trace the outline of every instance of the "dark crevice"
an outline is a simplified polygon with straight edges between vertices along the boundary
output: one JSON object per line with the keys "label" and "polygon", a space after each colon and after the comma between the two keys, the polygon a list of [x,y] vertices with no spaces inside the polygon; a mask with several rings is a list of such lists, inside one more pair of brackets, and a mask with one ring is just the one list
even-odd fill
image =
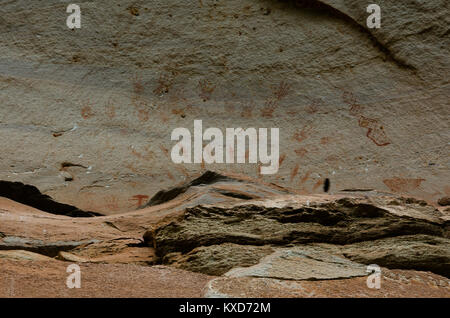
{"label": "dark crevice", "polygon": [[126,245],[129,247],[138,247],[142,248],[146,247],[144,248],[148,247],[146,243],[145,243],[143,239],[138,243],[130,243]]}
{"label": "dark crevice", "polygon": [[70,167],[79,167],[87,169],[88,168],[80,164],[76,164],[68,162],[64,162],[62,163],[61,164],[61,169],[59,170],[64,170]]}
{"label": "dark crevice", "polygon": [[205,184],[205,185],[229,179],[229,178],[225,176],[211,171],[207,171],[198,178],[194,180],[179,187],[176,187],[169,190],[162,190],[155,194],[145,206],[152,206],[164,203],[169,201],[175,198],[179,195],[187,191],[191,187],[200,185]]}
{"label": "dark crevice", "polygon": [[115,224],[109,221],[106,221],[102,223],[104,223],[104,224],[113,228],[119,231],[124,232],[118,228]]}
{"label": "dark crevice", "polygon": [[27,185],[20,182],[0,181],[0,196],[1,196],[32,207],[52,214],[69,216],[72,217],[85,217],[102,216],[102,213],[81,210],[74,206],[57,202],[53,200],[50,196],[43,194],[35,187],[31,185]]}
{"label": "dark crevice", "polygon": [[65,245],[48,245],[34,246],[12,245],[2,245],[0,246],[0,250],[23,250],[39,254],[50,257],[52,258],[57,256],[60,251],[69,251],[79,246],[79,244],[68,245],[64,244]]}
{"label": "dark crevice", "polygon": [[374,264],[391,269],[415,270],[416,271],[429,271],[434,273],[445,277],[450,278],[450,270],[449,257],[444,255],[440,256],[436,256],[431,260],[422,261],[418,260],[411,262],[410,260],[404,259],[395,255],[386,255],[382,257],[374,259],[366,260],[362,259],[357,256],[349,255],[343,252],[343,256],[353,261],[367,265]]}
{"label": "dark crevice", "polygon": [[243,193],[236,192],[223,190],[219,189],[216,189],[215,191],[225,196],[231,197],[239,199],[248,200],[254,199],[254,197],[247,195]]}

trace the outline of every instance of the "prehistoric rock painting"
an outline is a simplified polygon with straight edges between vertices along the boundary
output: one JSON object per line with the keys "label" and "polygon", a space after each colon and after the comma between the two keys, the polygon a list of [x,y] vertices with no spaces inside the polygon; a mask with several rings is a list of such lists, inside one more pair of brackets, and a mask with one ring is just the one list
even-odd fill
{"label": "prehistoric rock painting", "polygon": [[116,107],[114,105],[112,97],[110,97],[107,102],[105,106],[105,112],[107,116],[109,119],[113,119],[116,115]]}
{"label": "prehistoric rock painting", "polygon": [[261,110],[261,116],[264,118],[272,118],[273,116],[274,111],[279,107],[280,103],[281,100],[287,96],[290,92],[292,84],[289,84],[284,81],[277,85],[272,87],[272,95],[267,98],[263,107]]}
{"label": "prehistoric rock painting", "polygon": [[279,100],[273,97],[271,97],[267,99],[264,106],[261,110],[261,116],[267,118],[271,118],[273,117],[273,113],[276,109],[278,106],[278,104]]}
{"label": "prehistoric rock painting", "polygon": [[81,111],[81,115],[83,119],[88,119],[94,116],[95,115],[93,110],[92,109],[90,101],[87,101],[82,107]]}
{"label": "prehistoric rock painting", "polygon": [[169,93],[169,91],[173,84],[174,78],[167,73],[161,73],[159,77],[157,85],[153,92],[156,96],[161,96]]}
{"label": "prehistoric rock painting", "polygon": [[281,154],[279,158],[279,167],[281,167],[287,156],[286,154]]}
{"label": "prehistoric rock painting", "polygon": [[311,102],[306,108],[305,110],[308,114],[312,114],[311,115],[316,113],[319,111],[319,107],[322,103],[322,101],[321,99],[313,98],[312,97]]}
{"label": "prehistoric rock painting", "polygon": [[150,116],[149,111],[145,109],[139,109],[138,112],[138,117],[140,121],[145,122],[149,120]]}
{"label": "prehistoric rock painting", "polygon": [[296,164],[294,168],[292,170],[290,176],[290,182],[292,182],[297,175],[299,170],[300,166],[299,164]]}
{"label": "prehistoric rock painting", "polygon": [[[8,0],[0,3],[0,297],[182,297],[183,306],[196,307],[197,316],[215,317],[219,307],[204,315],[209,305],[194,305],[190,298],[223,296],[232,298],[277,297],[450,297],[449,232],[450,206],[449,133],[449,42],[448,0],[416,1],[309,0],[145,1],[127,0],[69,1],[38,1]],[[381,27],[371,28],[368,5],[381,7]],[[71,288],[69,267],[80,267],[82,288]],[[81,8],[81,26],[73,29],[68,25],[73,16],[68,6]],[[250,302],[270,304],[274,315],[282,316],[275,301]],[[176,151],[191,154],[191,160],[176,160]],[[182,312],[183,307],[167,306],[161,310]],[[245,157],[245,163],[235,162],[237,152]],[[204,159],[224,157],[223,164]],[[267,175],[268,162],[277,170]],[[278,132],[264,136],[265,128]],[[248,301],[229,309],[240,310]],[[201,130],[194,122],[204,121]]]}
{"label": "prehistoric rock painting", "polygon": [[293,136],[294,140],[295,140],[300,143],[309,138],[312,128],[312,127],[308,125],[299,130],[297,130],[294,134]]}
{"label": "prehistoric rock painting", "polygon": [[244,118],[252,118],[252,112],[255,107],[254,103],[252,102],[248,102],[250,103],[246,103],[242,106],[241,117]]}
{"label": "prehistoric rock painting", "polygon": [[138,194],[140,195],[135,195],[130,198],[130,201],[135,202],[136,207],[141,207],[146,203],[148,202],[150,196],[146,195]]}
{"label": "prehistoric rock painting", "polygon": [[361,116],[359,119],[359,126],[368,129],[366,136],[376,144],[376,145],[381,146],[386,146],[390,144],[391,143],[389,139],[386,135],[383,125],[376,119],[372,119]]}
{"label": "prehistoric rock painting", "polygon": [[392,191],[396,193],[408,192],[416,190],[421,184],[426,179],[418,178],[407,178],[393,177],[395,178],[387,179],[383,180],[383,183]]}
{"label": "prehistoric rock painting", "polygon": [[286,97],[290,92],[292,85],[293,84],[289,84],[284,81],[281,81],[279,85],[274,87],[273,96],[279,101]]}
{"label": "prehistoric rock painting", "polygon": [[309,151],[305,148],[304,147],[296,149],[293,151],[300,157],[304,157],[308,152]]}
{"label": "prehistoric rock painting", "polygon": [[199,81],[198,86],[200,90],[199,95],[200,98],[205,102],[211,99],[211,97],[216,87],[217,86],[213,84],[209,81],[205,79]]}
{"label": "prehistoric rock painting", "polygon": [[142,80],[142,76],[138,74],[134,74],[131,79],[132,84],[134,93],[139,95],[143,93],[145,88]]}
{"label": "prehistoric rock painting", "polygon": [[349,111],[350,115],[358,118],[358,123],[360,127],[368,129],[367,130],[366,136],[378,146],[386,146],[392,143],[386,134],[383,126],[378,119],[374,119],[363,116],[362,112],[365,108],[359,104],[351,91],[343,91],[342,98],[345,103],[349,105]]}

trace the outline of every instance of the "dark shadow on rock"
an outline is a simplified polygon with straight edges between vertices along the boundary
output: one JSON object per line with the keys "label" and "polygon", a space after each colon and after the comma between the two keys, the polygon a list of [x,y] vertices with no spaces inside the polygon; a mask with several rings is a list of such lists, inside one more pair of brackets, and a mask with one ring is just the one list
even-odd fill
{"label": "dark shadow on rock", "polygon": [[230,180],[231,178],[211,171],[207,171],[199,177],[195,179],[190,182],[178,187],[173,188],[169,190],[162,190],[156,193],[145,206],[145,207],[149,206],[153,206],[167,202],[174,199],[179,195],[187,191],[191,187],[200,185],[205,184],[205,185],[210,184],[217,182],[226,180]]}
{"label": "dark shadow on rock", "polygon": [[43,194],[35,187],[31,185],[27,185],[20,182],[0,181],[0,196],[1,196],[32,207],[52,214],[69,216],[72,217],[85,217],[102,216],[102,213],[81,210],[74,206],[57,202],[53,200],[50,196]]}

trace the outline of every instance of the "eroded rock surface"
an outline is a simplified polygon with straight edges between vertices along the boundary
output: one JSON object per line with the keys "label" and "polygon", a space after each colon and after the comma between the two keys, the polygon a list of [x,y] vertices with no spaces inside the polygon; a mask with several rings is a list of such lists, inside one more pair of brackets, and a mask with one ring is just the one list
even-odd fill
{"label": "eroded rock surface", "polygon": [[68,289],[65,283],[67,276],[66,268],[71,263],[54,261],[41,262],[23,261],[15,261],[0,259],[0,265],[2,272],[0,279],[0,297],[32,297],[49,298],[60,297],[109,298],[113,297],[128,298],[137,298],[158,297],[162,298],[183,297],[189,298],[202,297],[204,285],[213,277],[163,266],[142,266],[130,264],[79,264],[83,276],[81,288]]}
{"label": "eroded rock surface", "polygon": [[260,259],[274,252],[274,249],[269,246],[261,246],[243,245],[228,243],[223,244],[198,247],[185,254],[177,252],[171,253],[164,256],[163,263],[180,268],[196,272],[199,272],[217,276],[223,275],[234,267],[255,265],[259,263]]}
{"label": "eroded rock surface", "polygon": [[[142,296],[145,288],[162,288],[144,296],[166,297],[170,295],[180,297],[203,296],[250,297],[254,296],[275,297],[369,296],[417,297],[449,297],[450,252],[448,215],[421,200],[394,196],[374,191],[347,192],[331,195],[298,195],[287,189],[258,180],[230,175],[219,176],[209,173],[184,186],[161,193],[177,193],[168,196],[160,203],[131,212],[114,215],[79,218],[47,213],[4,198],[0,198],[0,266],[6,269],[0,290],[0,296],[71,296],[77,297],[108,296]],[[66,266],[73,263],[81,264],[83,270],[89,271],[87,289],[79,292],[66,291],[57,287],[51,293],[43,295],[41,279],[50,288],[62,285],[61,277],[66,278]],[[383,290],[373,291],[367,287],[366,279],[370,273],[367,266],[376,264],[381,269]]]}
{"label": "eroded rock surface", "polygon": [[283,297],[391,297],[431,297],[446,298],[450,297],[450,287],[448,279],[442,277],[431,273],[400,270],[394,270],[382,269],[381,285],[379,289],[368,289],[366,281],[366,277],[359,277],[346,279],[332,280],[307,281],[284,280],[268,278],[239,277],[235,278],[223,277],[211,280],[205,288],[204,293],[205,297]]}
{"label": "eroded rock surface", "polygon": [[258,264],[250,267],[242,268],[236,268],[226,273],[227,277],[263,277],[287,280],[320,280],[349,278],[367,275],[366,267],[360,263],[356,263],[342,257],[334,255],[329,251],[314,247],[303,246],[297,247],[281,249],[277,249],[276,252],[260,260]]}
{"label": "eroded rock surface", "polygon": [[[356,259],[361,263],[368,264],[372,262],[395,268],[410,268],[433,271],[448,276],[450,272],[450,246],[448,223],[435,215],[440,213],[429,206],[435,214],[426,215],[419,210],[425,208],[418,204],[412,204],[397,211],[392,206],[386,207],[362,198],[344,198],[325,203],[293,206],[273,207],[248,202],[244,205],[234,204],[228,207],[202,206],[186,209],[186,213],[180,219],[154,230],[147,238],[148,244],[156,249],[156,254],[166,260],[165,255],[176,252],[186,254],[185,259],[190,260],[209,246],[214,246],[213,251],[217,254],[221,253],[220,244],[229,243],[241,245],[245,248],[270,245],[284,255],[282,251],[285,246],[302,246],[313,243],[322,243],[333,244],[335,252],[344,253],[351,259]],[[292,249],[285,252],[296,254],[302,259],[302,253],[307,253],[306,248]],[[377,198],[388,206],[393,198]],[[224,245],[223,258],[227,257],[229,245]],[[277,259],[282,256],[268,256]],[[422,218],[415,216],[422,213]],[[240,257],[238,252],[233,257]]]}
{"label": "eroded rock surface", "polygon": [[363,264],[377,264],[381,266],[392,268],[412,269],[430,271],[448,277],[450,276],[450,246],[448,238],[442,238],[426,235],[409,235],[382,239],[373,241],[363,242],[343,246],[340,249],[344,256],[350,259]]}

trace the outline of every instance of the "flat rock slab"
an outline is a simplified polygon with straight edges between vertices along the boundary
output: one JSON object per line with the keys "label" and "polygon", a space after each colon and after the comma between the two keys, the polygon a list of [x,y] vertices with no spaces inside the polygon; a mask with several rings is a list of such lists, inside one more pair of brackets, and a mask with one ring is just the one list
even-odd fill
{"label": "flat rock slab", "polygon": [[66,280],[69,274],[65,271],[70,262],[52,261],[48,262],[16,261],[0,259],[0,266],[2,273],[0,277],[0,297],[162,297],[201,297],[203,288],[212,277],[205,275],[162,266],[145,266],[122,264],[80,264],[81,274],[81,289],[69,289],[66,285]]}
{"label": "flat rock slab", "polygon": [[186,254],[176,253],[172,253],[165,256],[163,260],[163,264],[172,266],[183,269],[215,276],[219,276],[224,274],[235,267],[242,267],[255,265],[259,263],[260,259],[275,252],[270,246],[260,246],[242,245],[227,243],[224,244],[198,247]]}
{"label": "flat rock slab", "polygon": [[0,250],[0,259],[20,260],[39,261],[52,261],[53,259],[49,257],[36,253],[28,251],[22,250]]}
{"label": "flat rock slab", "polygon": [[238,277],[221,277],[210,281],[204,291],[204,297],[229,297],[270,298],[287,297],[291,298],[300,297],[359,297],[359,298],[370,297],[450,297],[450,281],[447,279],[438,275],[427,272],[421,272],[406,270],[389,270],[382,268],[382,272],[380,289],[371,289],[367,287],[367,277],[358,277],[346,279],[313,281],[302,281],[282,280],[270,278]]}
{"label": "flat rock slab", "polygon": [[412,235],[408,236],[401,236],[370,241],[356,243],[340,247],[343,256],[356,262],[367,264],[377,264],[384,267],[402,269],[411,269],[425,271],[429,271],[446,277],[450,277],[450,240],[447,238],[442,238],[424,235]]}
{"label": "flat rock slab", "polygon": [[278,250],[272,254],[263,258],[258,264],[250,267],[233,269],[224,275],[232,277],[261,277],[291,280],[319,280],[349,278],[367,275],[366,266],[349,260],[339,256],[328,253],[327,251],[317,247],[304,247],[296,247]]}

